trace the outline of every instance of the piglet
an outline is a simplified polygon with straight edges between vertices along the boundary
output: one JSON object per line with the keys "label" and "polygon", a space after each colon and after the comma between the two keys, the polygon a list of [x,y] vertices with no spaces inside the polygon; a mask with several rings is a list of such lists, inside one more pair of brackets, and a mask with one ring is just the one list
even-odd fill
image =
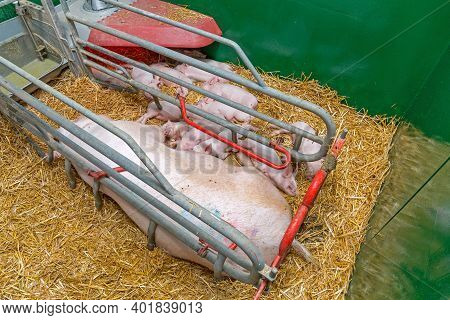
{"label": "piglet", "polygon": [[[228,82],[228,80],[220,77],[187,64],[179,64],[175,69],[181,72],[191,79],[195,81],[207,82],[212,80],[216,80],[220,82]],[[232,67],[227,64],[208,59],[202,59],[200,60],[212,66],[231,72],[233,72]]]}
{"label": "piglet", "polygon": [[[177,150],[188,151],[193,150],[194,147],[207,140],[211,138],[209,135],[195,128],[192,128],[184,134],[181,139],[177,145]],[[198,124],[207,129],[216,133],[222,132],[223,127],[219,125],[205,119],[201,119],[197,121]]]}
{"label": "piglet", "polygon": [[[274,185],[287,194],[293,196],[297,195],[297,184],[295,179],[296,173],[291,164],[283,170],[277,170],[270,167],[239,152],[236,156],[243,166],[250,166],[252,165],[260,171],[270,179]],[[246,139],[239,142],[240,146],[241,146],[266,159],[278,165],[285,161],[285,157],[284,155],[280,158],[275,150],[262,144],[250,139]]]}
{"label": "piglet", "polygon": [[[179,107],[173,104],[163,100],[160,100],[160,104],[163,109],[159,109],[156,102],[150,102],[148,106],[147,111],[144,115],[136,121],[140,123],[145,124],[147,120],[154,118],[165,121],[180,121],[182,118],[181,111]],[[197,116],[191,113],[192,112],[187,112],[187,115],[192,119],[196,118]]]}
{"label": "piglet", "polygon": [[[156,69],[169,75],[184,81],[192,85],[193,81],[181,72],[175,69],[170,68],[167,64],[161,63],[158,63],[150,65],[150,67]],[[178,94],[184,97],[188,96],[188,89],[170,81],[163,78],[160,78],[162,83],[170,87],[176,87],[177,93]]]}
{"label": "piglet", "polygon": [[204,111],[225,119],[229,121],[235,120],[246,123],[251,122],[252,116],[222,103],[209,98],[202,98],[196,106]]}
{"label": "piglet", "polygon": [[228,83],[222,83],[217,80],[218,79],[214,79],[210,81],[203,84],[202,88],[218,95],[252,109],[255,109],[258,103],[257,98],[252,94],[245,89]]}
{"label": "piglet", "polygon": [[[320,151],[321,145],[313,141],[306,138],[303,138],[299,148],[299,152],[305,154],[314,154]],[[306,162],[306,178],[311,180],[320,169],[323,163],[323,158],[316,161]],[[312,127],[307,124],[303,122],[296,122],[292,124],[292,125],[300,129],[312,134],[316,134],[316,132]],[[290,132],[284,129],[280,129],[272,132],[270,136],[274,136],[282,133],[286,133]],[[292,135],[292,139],[295,140],[295,135]]]}
{"label": "piglet", "polygon": [[[222,160],[226,159],[233,150],[233,148],[227,144],[222,142],[215,138],[212,137],[204,141],[193,148],[193,151],[208,154],[216,157]],[[233,135],[231,130],[225,128],[219,135],[231,141]],[[255,131],[259,129],[251,125],[243,125],[242,127],[248,130]],[[240,139],[244,136],[237,133],[237,138]]]}
{"label": "piglet", "polygon": [[175,122],[168,121],[168,122],[164,124],[161,128],[162,133],[165,138],[166,142],[166,146],[167,145],[172,148],[176,148],[183,135],[190,130],[190,127],[185,123],[179,122],[173,123]]}
{"label": "piglet", "polygon": [[[131,67],[131,75],[132,79],[145,85],[151,88],[158,90],[160,90],[161,85],[161,81],[160,77],[156,76],[155,75],[151,73],[136,67]],[[144,91],[144,95],[151,101],[153,100],[153,96],[150,94]]]}
{"label": "piglet", "polygon": [[217,68],[222,69],[226,71],[233,72],[232,66],[227,63],[221,62],[220,62],[210,59],[200,59],[201,61],[206,63]]}

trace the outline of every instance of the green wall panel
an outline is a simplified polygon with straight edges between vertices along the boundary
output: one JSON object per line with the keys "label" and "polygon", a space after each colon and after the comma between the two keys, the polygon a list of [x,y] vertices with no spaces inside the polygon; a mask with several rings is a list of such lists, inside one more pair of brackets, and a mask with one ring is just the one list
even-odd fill
{"label": "green wall panel", "polygon": [[437,136],[446,141],[450,141],[450,52],[448,48],[442,56],[438,64],[434,69],[417,98],[407,112],[405,117],[422,129],[427,134]]}
{"label": "green wall panel", "polygon": [[[446,112],[448,97],[448,90],[425,92],[431,85],[425,85],[432,74],[436,83],[442,75],[433,73],[448,47],[450,36],[448,24],[450,17],[450,6],[446,0],[415,1],[401,0],[390,1],[368,0],[361,1],[351,0],[332,1],[324,0],[247,1],[235,0],[171,0],[175,4],[186,4],[192,9],[214,16],[225,36],[237,41],[248,54],[254,64],[267,71],[279,71],[285,75],[306,73],[338,90],[341,94],[349,97],[349,103],[355,106],[368,109],[370,113],[405,116],[429,134],[448,138],[448,134],[440,133],[446,128],[438,128],[430,124],[440,120],[439,112]],[[431,95],[442,95],[430,109],[436,110],[436,114],[423,121],[414,115],[414,111],[408,114],[420,94],[422,100]],[[219,45],[213,45],[207,49],[213,57],[223,60],[235,60],[235,55],[231,50]],[[447,66],[447,76],[450,71]]]}
{"label": "green wall panel", "polygon": [[353,299],[450,299],[450,205],[448,181],[450,174],[450,163],[448,162],[427,185],[418,194],[410,203],[395,216],[393,220],[377,233],[375,237],[367,241],[360,252],[350,288],[347,297]]}
{"label": "green wall panel", "polygon": [[[14,5],[12,4],[11,4],[4,7],[0,8],[0,22],[2,22],[15,17],[16,16],[15,11]],[[41,4],[40,0],[28,0],[31,2],[38,3],[36,4]],[[59,4],[59,0],[53,0],[54,5],[55,4]],[[2,1],[4,0],[0,0],[0,2]]]}
{"label": "green wall panel", "polygon": [[347,298],[354,299],[450,299],[450,197],[450,187],[448,183],[450,175],[450,144],[430,139],[414,128],[403,126],[398,131],[390,155],[391,171],[385,182],[372,214],[365,242],[358,255]]}

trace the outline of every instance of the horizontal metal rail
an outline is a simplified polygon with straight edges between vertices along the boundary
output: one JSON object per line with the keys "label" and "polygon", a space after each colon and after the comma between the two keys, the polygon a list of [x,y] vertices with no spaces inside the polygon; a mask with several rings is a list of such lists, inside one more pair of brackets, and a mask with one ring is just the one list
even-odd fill
{"label": "horizontal metal rail", "polygon": [[257,81],[259,85],[265,87],[266,85],[264,81],[245,53],[239,45],[235,42],[231,40],[206,31],[201,29],[196,28],[180,22],[172,20],[138,8],[127,4],[112,0],[101,0],[112,5],[144,16],[153,19],[176,27],[192,33],[200,35],[204,37],[208,38],[232,48],[236,53],[245,65],[251,72]]}
{"label": "horizontal metal rail", "polygon": [[[281,127],[292,127],[292,131],[304,137],[320,144],[323,144],[323,139],[310,133],[271,117],[218,95],[199,87],[167,74],[159,70],[152,68],[145,64],[126,57],[78,38],[76,38],[77,43],[99,51],[125,63],[129,64],[183,86],[239,110],[247,113],[255,117]],[[203,111],[192,105],[188,105],[187,109],[192,112],[233,131],[267,146],[271,146],[271,140],[268,139],[223,119]],[[149,93],[152,95],[179,106],[178,100],[155,89],[149,87],[132,79],[126,79],[121,75],[109,69],[103,67],[89,60],[83,59],[85,64],[126,83],[136,88]],[[303,154],[293,149],[289,149],[292,156],[296,161],[315,161],[323,156],[320,151],[314,154]]]}
{"label": "horizontal metal rail", "polygon": [[[41,119],[18,103],[12,99],[3,95],[0,92],[0,96],[11,106],[15,119],[11,119],[11,114],[6,114],[0,106],[0,112],[18,124],[23,126],[32,133],[46,142],[53,149],[59,152],[76,164],[78,168],[88,171],[97,169],[87,162],[86,160],[100,168],[108,170],[109,177],[103,178],[100,182],[119,195],[128,202],[134,205],[135,208],[159,225],[196,252],[203,246],[193,234],[195,234],[205,240],[214,243],[214,239],[206,232],[202,230],[196,231],[197,226],[174,211],[144,191],[138,186],[122,175],[115,171],[109,166],[85,150]],[[223,270],[234,278],[240,281],[256,285],[259,277],[255,271],[246,272],[236,268],[231,264],[222,258],[218,260],[219,256],[224,257],[222,249],[226,248],[233,253],[234,251],[223,245],[216,248],[217,253],[207,250],[205,258],[214,265],[218,261],[223,264]],[[231,257],[225,251],[225,256],[232,259],[237,258],[237,263],[246,269],[247,264],[241,261],[242,257],[235,255]],[[52,139],[45,138],[48,134],[58,139],[60,143]],[[116,183],[118,182],[127,187],[126,189]],[[22,123],[17,122],[17,118],[21,119]],[[165,215],[169,216],[172,219],[167,219]],[[167,213],[161,215],[157,212]]]}
{"label": "horizontal metal rail", "polygon": [[[110,56],[125,63],[156,75],[160,77],[199,93],[203,95],[230,106],[236,109],[249,114],[262,120],[266,121],[283,128],[289,127],[291,131],[297,134],[300,134],[304,137],[320,144],[323,144],[323,139],[308,132],[266,115],[255,110],[211,92],[200,87],[177,78],[141,62],[136,61],[113,51],[76,37],[76,42],[82,46],[88,47],[102,53]],[[90,52],[88,56],[98,60],[102,57]],[[83,54],[88,51],[81,49],[80,50]]]}
{"label": "horizontal metal rail", "polygon": [[[288,95],[278,90],[267,87],[263,87],[252,81],[228,71],[213,67],[204,62],[187,56],[177,52],[115,29],[106,26],[102,24],[90,21],[87,19],[79,17],[67,12],[66,16],[68,20],[76,22],[101,31],[138,45],[144,48],[175,60],[181,62],[186,63],[207,72],[234,82],[282,101],[314,113],[323,120],[327,128],[326,134],[321,147],[318,153],[314,154],[314,160],[305,160],[308,161],[314,161],[325,155],[329,148],[331,141],[335,134],[336,128],[328,112],[316,105],[312,103],[299,98]],[[280,121],[276,123],[270,120],[269,122],[298,135],[302,135],[298,128]],[[238,109],[236,105],[232,106],[227,104]]]}
{"label": "horizontal metal rail", "polygon": [[103,58],[91,52],[81,49],[80,52],[86,56],[90,57],[103,63],[113,67],[119,70],[129,79],[131,79],[131,75],[129,73],[127,69],[122,66],[111,61]]}
{"label": "horizontal metal rail", "polygon": [[[240,247],[250,260],[244,260],[233,251],[222,244],[212,240],[207,234],[203,234],[197,230],[194,233],[202,236],[202,238],[210,240],[212,245],[223,254],[250,271],[250,276],[253,280],[258,277],[258,273],[266,267],[259,251],[244,235],[223,220],[219,219],[206,209],[200,206],[177,191],[171,194],[162,188],[159,183],[150,177],[142,174],[141,168],[137,165],[80,128],[61,116],[56,112],[38,100],[12,85],[2,77],[0,77],[0,85],[33,107],[46,116],[60,125],[82,141],[89,145],[109,159],[122,167],[152,188],[202,221]],[[60,134],[53,133],[63,140],[75,150],[82,155],[87,157],[84,150]],[[120,179],[121,175],[117,176],[118,173],[109,167],[102,167],[101,163],[94,163],[113,177]],[[137,195],[142,195],[145,190],[133,190]],[[66,97],[67,104],[72,107],[73,101]],[[46,91],[45,86],[41,86],[36,81],[32,81],[39,87]],[[5,64],[0,57],[0,62],[8,67],[12,65]],[[108,130],[106,124],[99,124],[103,127]],[[99,122],[104,121],[100,118]],[[125,184],[126,182],[120,181]]]}
{"label": "horizontal metal rail", "polygon": [[103,119],[93,112],[74,101],[47,84],[33,76],[4,58],[0,56],[0,63],[7,67],[9,69],[32,83],[41,89],[51,94],[72,108],[115,135],[125,142],[141,161],[144,165],[154,176],[165,190],[171,193],[175,190],[145,153],[139,145],[126,133],[111,124],[104,121]]}
{"label": "horizontal metal rail", "polygon": [[[256,134],[255,133],[233,123],[206,112],[193,105],[187,104],[186,108],[188,111],[193,113],[208,120],[216,123],[226,128],[243,135],[248,137],[258,142],[269,146],[271,144],[271,140]],[[115,78],[131,85],[139,89],[149,93],[168,102],[178,106],[181,108],[180,102],[179,100],[156,89],[150,87],[132,79],[127,79],[123,76],[90,60],[84,60],[84,63],[89,66]],[[295,150],[290,152],[296,152]]]}

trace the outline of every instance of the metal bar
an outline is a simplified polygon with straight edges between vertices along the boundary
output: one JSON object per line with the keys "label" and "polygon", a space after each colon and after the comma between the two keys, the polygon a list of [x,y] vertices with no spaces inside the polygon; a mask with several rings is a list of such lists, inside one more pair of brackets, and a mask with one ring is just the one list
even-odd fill
{"label": "metal bar", "polygon": [[66,157],[64,166],[67,177],[69,181],[69,186],[72,190],[73,189],[76,187],[76,181],[72,168],[72,163]]}
{"label": "metal bar", "polygon": [[143,63],[134,60],[97,45],[96,45],[76,37],[76,42],[83,46],[87,46],[98,51],[111,56],[112,57],[125,63],[129,64],[175,83],[225,104],[236,109],[273,124],[297,134],[301,134],[311,140],[320,144],[323,144],[323,139],[315,135],[291,125],[271,117],[252,109],[204,89],[167,74],[157,69],[151,67]]}
{"label": "metal bar", "polygon": [[58,38],[60,42],[61,47],[66,57],[69,62],[69,66],[72,72],[77,76],[81,76],[84,72],[88,72],[84,68],[77,53],[72,40],[68,35],[66,35],[65,29],[59,18],[57,14],[54,6],[52,0],[41,0],[41,3],[45,10],[53,26]]}
{"label": "metal bar", "polygon": [[16,12],[20,18],[23,23],[28,34],[29,35],[36,52],[40,61],[43,61],[45,58],[45,56],[43,52],[41,52],[45,50],[45,46],[39,46],[31,29],[27,20],[25,16],[26,14],[26,6],[21,5],[19,1],[16,5]]}
{"label": "metal bar", "polygon": [[[302,202],[296,212],[285,232],[279,246],[279,251],[277,255],[274,259],[271,265],[272,268],[279,268],[286,256],[298,231],[310,209],[314,206],[314,202],[320,191],[329,173],[334,168],[329,168],[324,164],[321,169],[316,173],[303,198]],[[334,158],[334,164],[341,151],[345,142],[347,130],[345,129],[335,141],[331,150],[327,157]],[[255,300],[258,300],[265,289],[269,281],[268,279],[263,279],[254,297]]]}
{"label": "metal bar", "polygon": [[293,145],[293,149],[295,150],[299,150],[300,146],[302,142],[303,136],[301,135],[296,134],[295,137],[294,143]]}
{"label": "metal bar", "polygon": [[205,37],[230,47],[234,49],[236,53],[255,78],[260,86],[267,87],[264,81],[245,53],[237,43],[231,40],[214,34],[179,22],[166,18],[144,10],[131,6],[127,4],[112,0],[105,0],[103,1],[112,5],[144,16],[179,28]]}
{"label": "metal bar", "polygon": [[[330,145],[331,141],[335,134],[336,128],[328,112],[316,105],[312,103],[293,96],[287,95],[275,89],[261,86],[256,83],[228,71],[213,67],[203,62],[150,42],[98,23],[90,21],[84,18],[79,17],[67,12],[66,17],[71,20],[99,30],[138,45],[142,47],[181,62],[189,64],[200,69],[242,85],[267,95],[309,111],[319,116],[325,122],[327,129],[326,136],[322,145],[320,153],[324,156]],[[296,130],[292,130],[289,125],[280,121],[279,126],[291,132],[296,132]]]}
{"label": "metal bar", "polygon": [[126,133],[109,123],[105,121],[93,112],[87,109],[45,83],[34,77],[9,61],[1,56],[0,58],[0,62],[7,67],[43,90],[51,94],[69,106],[82,114],[105,129],[112,133],[124,141],[159,182],[163,188],[170,193],[173,193],[174,189],[154,164],[148,157],[139,145]]}
{"label": "metal bar", "polygon": [[11,4],[18,1],[19,0],[4,0],[0,2],[0,8],[7,5]]}
{"label": "metal bar", "polygon": [[184,122],[191,126],[224,143],[243,153],[243,154],[274,169],[279,170],[285,169],[291,162],[291,155],[288,150],[281,146],[272,142],[271,143],[270,147],[282,153],[286,156],[286,160],[281,164],[279,165],[270,161],[263,157],[241,146],[234,142],[227,139],[212,131],[205,128],[191,120],[188,116],[186,111],[185,100],[183,97],[179,96],[180,106]]}
{"label": "metal bar", "polygon": [[125,76],[129,79],[131,79],[131,75],[129,73],[127,69],[122,66],[111,61],[103,58],[91,52],[87,51],[83,49],[80,49],[80,52],[86,56],[87,56],[113,67],[122,71]]}
{"label": "metal bar", "polygon": [[153,250],[156,246],[155,238],[155,234],[157,226],[157,225],[153,220],[149,220],[149,225],[147,231],[147,247],[149,250]]}
{"label": "metal bar", "polygon": [[[241,257],[236,255],[221,243],[216,241],[200,229],[193,233],[212,243],[225,255],[244,267],[251,270],[250,276],[253,278],[258,277],[257,270],[264,270],[265,264],[260,252],[243,234],[222,220],[216,217],[206,209],[193,202],[177,191],[176,195],[165,194],[163,190],[158,190],[157,186],[150,186],[189,212],[238,245],[241,249],[250,259],[254,267],[252,267],[248,260],[243,261]],[[15,95],[31,105],[48,117],[85,142],[89,144],[102,153],[103,144],[94,137],[61,116],[38,100],[22,90],[16,88],[7,82],[4,78],[0,76],[0,85],[4,87]],[[84,149],[57,131],[52,128],[54,131],[53,135],[56,136],[73,149],[85,157],[89,157]],[[97,163],[91,159],[91,162],[98,166],[110,175],[125,185],[130,182],[126,179],[122,181],[122,176],[108,166],[102,168],[102,163]],[[129,165],[117,160],[115,162],[134,175],[139,172],[140,167],[133,163]],[[132,191],[141,196],[148,197],[152,197],[150,195],[135,185]],[[112,149],[110,154],[114,155],[106,158],[119,158],[123,157]],[[184,219],[176,211],[175,215],[170,217],[175,220]],[[182,223],[189,225],[187,220]],[[141,176],[143,179],[147,176]]]}
{"label": "metal bar", "polygon": [[[128,79],[131,79],[131,76],[126,68],[109,60],[103,58],[95,54],[80,48],[79,51],[86,56],[102,62],[108,65],[120,70]],[[107,87],[109,87],[118,90],[125,90],[128,92],[133,92],[135,93],[137,91],[134,87],[130,86],[129,88],[123,87],[123,88],[118,85],[106,82],[99,79],[90,71],[89,73],[89,77],[93,80]]]}
{"label": "metal bar", "polygon": [[[224,127],[240,134],[267,146],[271,146],[271,140],[270,140],[242,127],[238,126],[233,123],[206,112],[192,105],[188,104],[186,107],[188,111],[200,116],[208,120],[216,123]],[[153,88],[151,88],[143,84],[132,79],[128,79],[100,65],[85,59],[84,63],[89,66],[99,70],[113,77],[160,98],[166,101],[178,106],[181,108],[179,101],[173,97]],[[290,148],[289,150],[292,156],[297,161],[314,161],[317,157],[317,153],[309,155],[307,154],[302,154]]]}
{"label": "metal bar", "polygon": [[[162,224],[164,228],[173,234],[182,242],[195,251],[198,251],[201,247],[198,241],[190,234],[183,229],[178,230],[176,225],[167,224],[168,222]],[[86,171],[94,169],[88,165],[80,156],[64,145],[55,141],[51,141],[52,147],[59,152],[82,168]],[[21,110],[22,106],[12,99],[7,97],[7,101],[18,108],[13,111],[18,112],[24,116],[25,121],[42,123],[41,124],[54,133],[58,132],[44,121],[28,110]],[[234,278],[240,281],[251,284],[256,284],[257,280],[253,279],[246,273],[240,270],[238,270],[230,264],[225,264],[224,271]],[[134,194],[127,191],[129,193],[124,193],[125,189],[118,187],[114,181],[106,177],[102,182],[104,184],[123,198],[128,201]],[[156,213],[153,211],[149,211],[149,206],[142,202],[139,210],[150,219],[155,219],[156,221],[160,221],[160,219],[166,219],[161,216],[155,217]],[[213,264],[217,258],[216,254],[208,252],[205,258]],[[142,201],[138,197],[137,202]],[[0,107],[0,112],[4,112]],[[24,111],[28,115],[23,115]],[[131,204],[134,201],[130,200]]]}

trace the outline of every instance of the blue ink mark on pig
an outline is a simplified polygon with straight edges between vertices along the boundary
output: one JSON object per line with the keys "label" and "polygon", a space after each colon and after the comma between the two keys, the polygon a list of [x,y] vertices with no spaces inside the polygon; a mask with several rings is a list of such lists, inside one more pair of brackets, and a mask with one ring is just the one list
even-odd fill
{"label": "blue ink mark on pig", "polygon": [[217,217],[221,217],[221,214],[219,210],[218,209],[214,209],[210,211]]}

